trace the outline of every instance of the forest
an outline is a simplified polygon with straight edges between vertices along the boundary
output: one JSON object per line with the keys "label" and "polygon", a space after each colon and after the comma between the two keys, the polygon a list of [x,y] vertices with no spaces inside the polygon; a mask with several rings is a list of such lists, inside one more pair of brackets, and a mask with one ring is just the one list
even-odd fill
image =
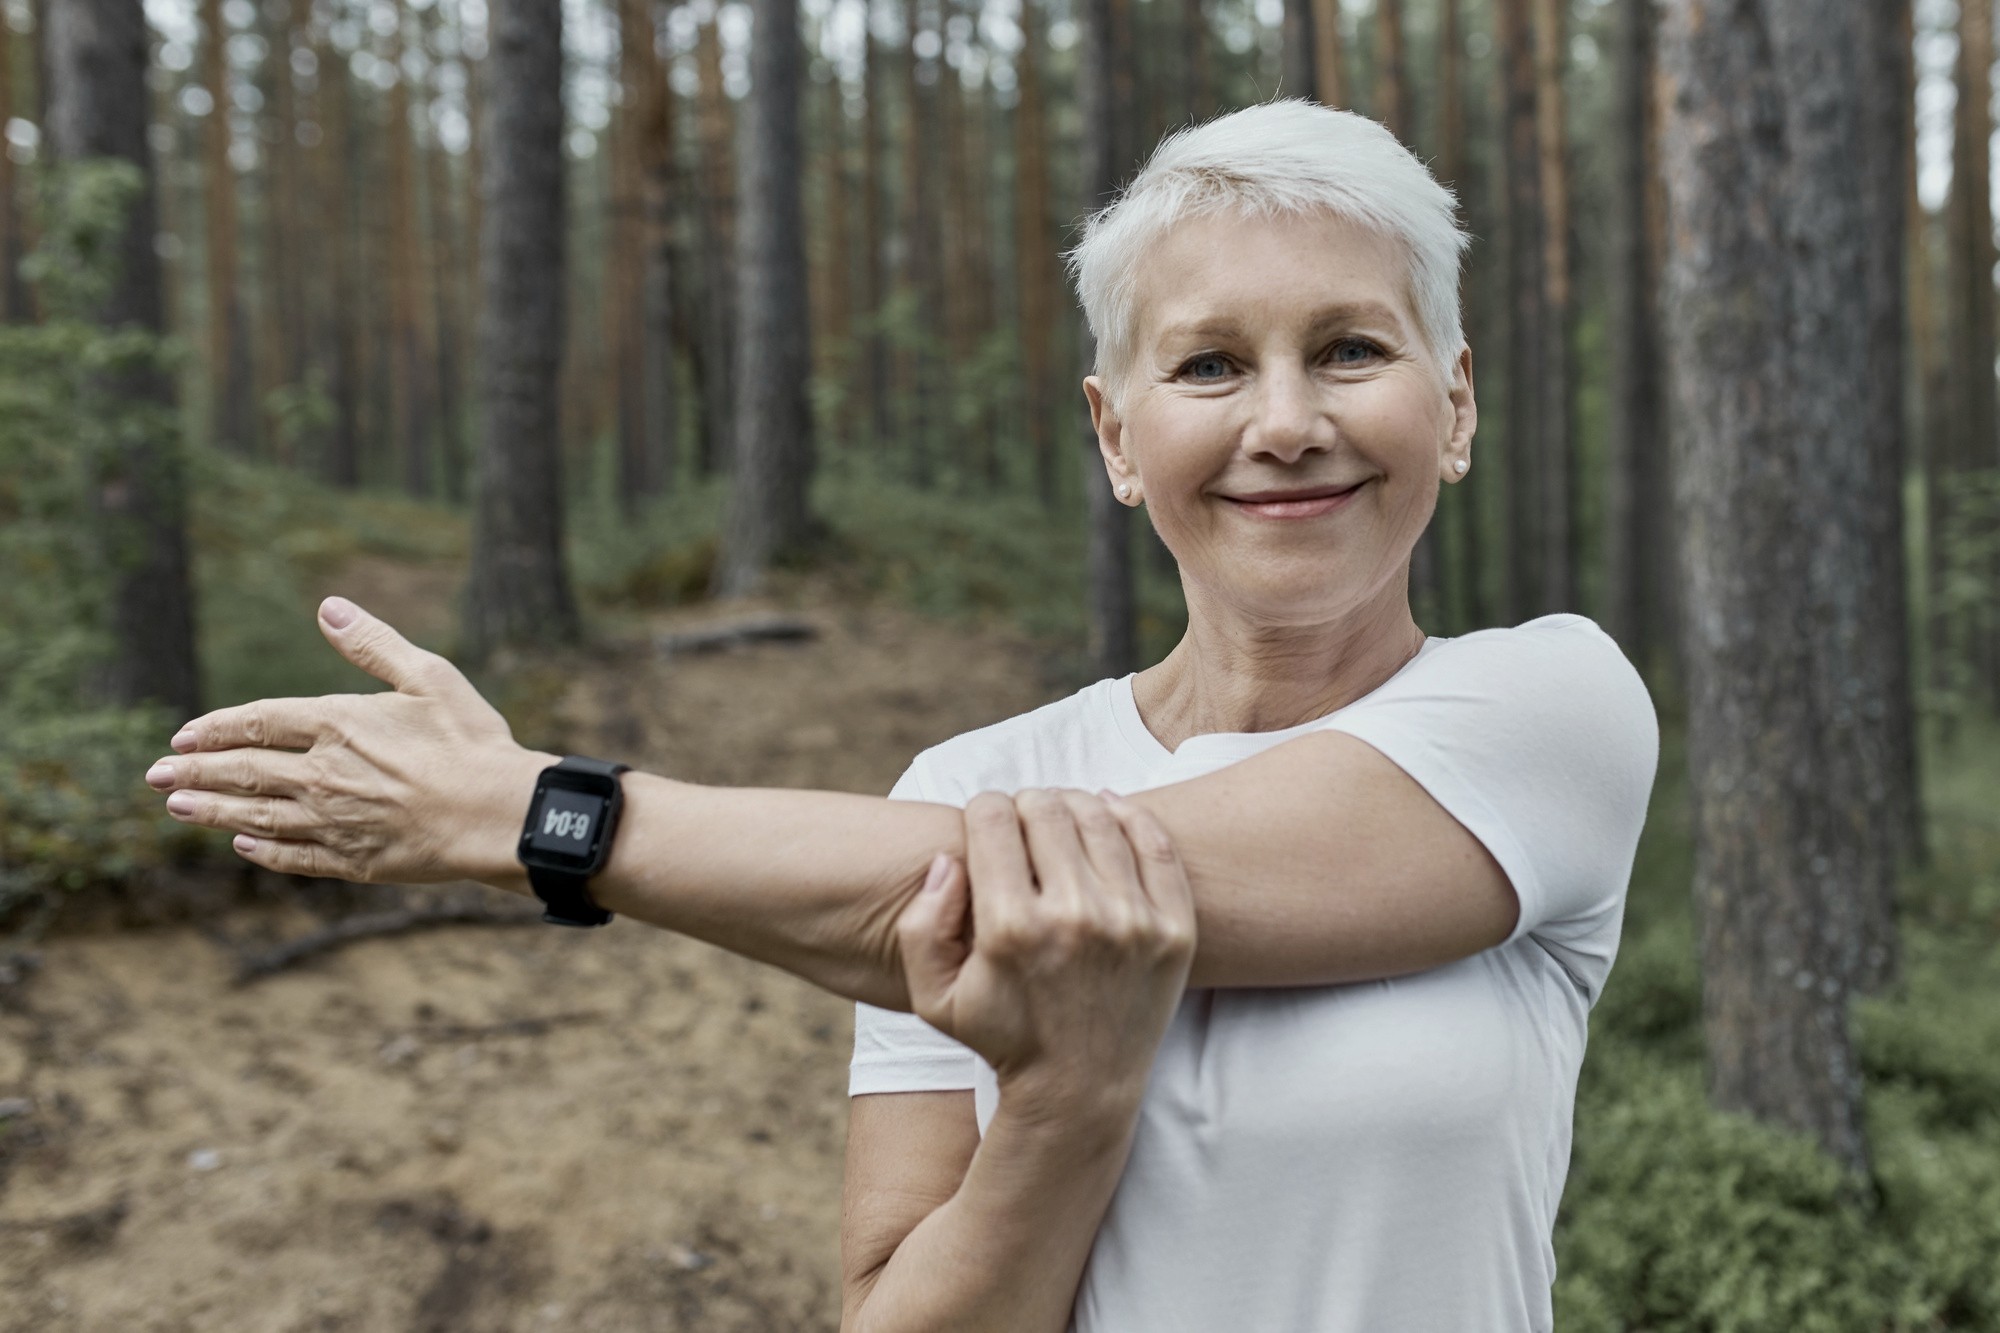
{"label": "forest", "polygon": [[1065,268],[1080,227],[1175,129],[1274,98],[1304,97],[1380,120],[1453,191],[1472,243],[1460,293],[1481,406],[1474,477],[1447,489],[1410,565],[1411,606],[1433,636],[1579,611],[1610,631],[1644,676],[1662,719],[1662,759],[1611,982],[1594,1010],[1556,1239],[1556,1326],[1566,1332],[2000,1330],[2000,465],[1992,0],[7,0],[0,14],[0,1302],[0,1328],[836,1329],[840,1162],[851,1006],[703,945],[623,926],[589,946],[533,929],[484,893],[311,881],[246,866],[223,836],[171,820],[139,777],[182,721],[239,701],[380,688],[330,652],[311,622],[321,595],[345,594],[464,667],[525,743],[719,783],[883,792],[919,748],[1160,659],[1187,625],[1174,557],[1107,485],[1081,390],[1093,348]]}

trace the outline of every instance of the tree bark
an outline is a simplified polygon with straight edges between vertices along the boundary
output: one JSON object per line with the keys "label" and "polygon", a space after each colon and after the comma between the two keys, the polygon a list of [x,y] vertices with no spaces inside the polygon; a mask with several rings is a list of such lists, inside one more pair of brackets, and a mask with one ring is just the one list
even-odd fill
{"label": "tree bark", "polygon": [[928,0],[905,0],[906,33],[905,64],[906,113],[901,176],[903,199],[903,282],[911,323],[905,355],[906,428],[909,475],[914,486],[929,488],[936,480],[932,438],[936,417],[936,358],[934,345],[938,308],[938,249],[935,191],[937,146],[935,93],[942,56],[926,61],[916,50],[927,28],[936,36],[937,24]]}
{"label": "tree bark", "polygon": [[736,345],[736,199],[736,172],[733,119],[722,81],[721,40],[714,18],[700,27],[697,47],[698,97],[697,128],[698,133],[701,225],[703,336],[697,344],[702,426],[698,464],[703,475],[729,468],[734,435],[735,381],[733,363]]}
{"label": "tree bark", "polygon": [[345,490],[358,487],[361,475],[359,315],[353,278],[358,229],[357,192],[351,185],[359,179],[353,129],[351,74],[346,60],[323,31],[316,42],[317,91],[324,136],[320,157],[319,210],[328,234],[330,354],[329,385],[333,418],[322,472],[328,482]]}
{"label": "tree bark", "polygon": [[1672,626],[1666,423],[1657,295],[1659,283],[1654,211],[1657,158],[1653,104],[1653,38],[1650,0],[1621,0],[1613,19],[1613,113],[1610,125],[1614,162],[1609,202],[1610,264],[1608,337],[1610,358],[1609,424],[1605,444],[1605,625],[1648,680],[1661,680]]}
{"label": "tree bark", "polygon": [[680,399],[677,356],[679,292],[684,280],[680,201],[683,193],[675,164],[675,96],[655,47],[653,10],[647,0],[641,0],[643,57],[639,66],[637,119],[643,207],[643,316],[648,472],[658,492],[672,491],[680,470]]}
{"label": "tree bark", "polygon": [[1569,174],[1563,69],[1567,42],[1564,0],[1533,0],[1536,98],[1536,130],[1541,188],[1544,299],[1543,334],[1545,346],[1539,383],[1542,400],[1539,416],[1541,515],[1540,591],[1535,610],[1538,614],[1577,610],[1573,501],[1571,320],[1572,312],[1572,248],[1570,242]]}
{"label": "tree bark", "polygon": [[[1214,86],[1209,50],[1211,38],[1204,0],[1182,0],[1180,36],[1181,40],[1183,88],[1186,100],[1186,119],[1191,123],[1202,123],[1216,114]],[[1338,42],[1338,31],[1336,26],[1333,41]],[[1329,0],[1315,0],[1322,5]]]}
{"label": "tree bark", "polygon": [[[186,484],[178,431],[170,425],[175,401],[171,379],[156,362],[108,373],[101,392],[135,409],[155,411],[151,430],[120,432],[90,496],[113,580],[111,599],[111,657],[90,690],[106,702],[127,706],[156,701],[189,718],[201,711],[186,521]],[[45,128],[52,157],[64,165],[109,158],[133,164],[141,179],[117,241],[115,278],[93,317],[104,328],[137,327],[151,334],[164,335],[159,258],[154,247],[157,179],[148,141],[148,29],[140,0],[62,0],[47,11],[49,104]]]}
{"label": "tree bark", "polygon": [[1052,416],[1055,356],[1053,343],[1059,298],[1057,260],[1050,222],[1050,194],[1041,63],[1046,37],[1039,0],[1023,0],[1021,14],[1023,44],[1015,60],[1019,97],[1014,115],[1016,172],[1016,264],[1025,415],[1039,500],[1047,509],[1055,506],[1058,489],[1056,440]]}
{"label": "tree bark", "polygon": [[1376,0],[1375,83],[1375,117],[1407,146],[1414,146],[1414,117],[1411,109],[1401,0]]}
{"label": "tree bark", "polygon": [[1495,83],[1501,144],[1508,301],[1505,408],[1502,447],[1507,504],[1506,619],[1517,622],[1537,614],[1543,586],[1545,491],[1543,480],[1547,358],[1550,342],[1545,271],[1546,257],[1533,40],[1528,17],[1528,0],[1495,0],[1493,10],[1500,71]]}
{"label": "tree bark", "polygon": [[[1088,650],[1093,670],[1101,676],[1121,676],[1138,666],[1135,590],[1129,510],[1113,493],[1100,456],[1096,434],[1086,414],[1083,424],[1083,465],[1088,524],[1086,560]],[[1128,103],[1120,94],[1119,66],[1130,62],[1116,0],[1083,0],[1080,60],[1077,75],[1077,95],[1083,132],[1081,159],[1084,203],[1093,211],[1113,200],[1126,162],[1124,116]],[[1087,371],[1095,360],[1095,341],[1086,328],[1080,340]],[[1287,59],[1295,44],[1288,24],[1296,4],[1288,4]]]}
{"label": "tree bark", "polygon": [[888,185],[883,150],[883,56],[872,29],[873,0],[864,0],[863,67],[862,81],[864,100],[862,167],[862,215],[863,247],[861,308],[868,313],[868,321],[864,337],[862,382],[866,393],[872,445],[878,454],[888,448],[895,434],[890,396],[888,343],[881,325],[888,289],[883,253],[887,238],[883,194]]}
{"label": "tree bark", "polygon": [[232,101],[226,63],[227,32],[219,0],[201,0],[199,8],[203,33],[200,64],[201,81],[212,102],[202,140],[208,303],[208,338],[211,433],[218,445],[245,454],[255,448],[255,423],[249,350],[237,277],[239,245],[235,171],[230,159]]}
{"label": "tree bark", "polygon": [[1345,108],[1348,96],[1345,69],[1344,45],[1341,21],[1341,0],[1311,0],[1311,27],[1314,45],[1313,70],[1314,82],[1312,86],[1317,100],[1328,107]]}
{"label": "tree bark", "polygon": [[573,642],[581,629],[565,563],[557,385],[565,335],[565,166],[563,149],[561,0],[496,0],[489,12],[491,92],[488,96],[481,265],[480,378],[485,417],[475,469],[475,506],[471,567],[464,604],[461,650],[469,662],[481,662],[500,646]]}
{"label": "tree bark", "polygon": [[[448,153],[434,130],[425,136],[424,157],[429,224],[428,247],[431,296],[435,439],[440,478],[444,497],[456,505],[467,498],[467,467],[461,382],[465,299],[461,276],[463,272]],[[444,69],[441,4],[434,2],[425,12],[425,29],[435,76]],[[443,103],[442,85],[428,89],[433,107]],[[437,120],[426,118],[434,128]]]}
{"label": "tree bark", "polygon": [[746,119],[740,187],[739,320],[736,460],[715,585],[721,595],[745,595],[760,586],[773,559],[802,548],[810,538],[809,488],[814,462],[808,383],[811,368],[807,282],[800,190],[802,167],[799,118],[800,49],[796,0],[753,0],[752,89],[744,109]]}
{"label": "tree bark", "polygon": [[1718,1104],[1812,1136],[1845,1167],[1864,1172],[1868,1158],[1849,1016],[1880,839],[1890,836],[1867,792],[1871,732],[1881,725],[1854,701],[1863,580],[1854,553],[1868,551],[1873,506],[1893,502],[1872,489],[1866,384],[1881,368],[1866,321],[1853,318],[1853,294],[1867,290],[1869,235],[1861,102],[1861,8],[1832,0],[1669,0],[1660,36],[1665,171],[1669,208],[1666,329],[1672,364],[1672,426],[1696,855],[1694,893],[1700,930],[1710,1091]]}
{"label": "tree bark", "polygon": [[1284,0],[1281,34],[1282,64],[1282,83],[1277,94],[1285,97],[1308,96],[1319,88],[1316,70],[1315,0]]}
{"label": "tree bark", "polygon": [[616,446],[618,507],[624,522],[635,522],[642,504],[656,493],[646,406],[646,386],[644,178],[641,160],[642,71],[654,61],[652,25],[643,0],[617,0],[619,50],[616,73],[621,98],[606,142],[610,159],[606,225],[605,280],[601,296],[607,366],[610,373]]}
{"label": "tree bark", "polygon": [[[32,322],[33,312],[20,272],[20,262],[25,253],[15,165],[4,145],[0,145],[0,323]],[[11,25],[0,20],[0,129],[14,115],[15,100]]]}
{"label": "tree bark", "polygon": [[413,497],[428,498],[433,492],[433,462],[429,426],[427,337],[423,319],[425,273],[418,251],[415,149],[412,141],[410,79],[404,70],[405,28],[410,19],[401,0],[394,7],[397,25],[389,44],[390,58],[398,73],[385,98],[385,145],[387,156],[387,211],[390,419],[393,436],[391,448],[398,461],[404,491]]}

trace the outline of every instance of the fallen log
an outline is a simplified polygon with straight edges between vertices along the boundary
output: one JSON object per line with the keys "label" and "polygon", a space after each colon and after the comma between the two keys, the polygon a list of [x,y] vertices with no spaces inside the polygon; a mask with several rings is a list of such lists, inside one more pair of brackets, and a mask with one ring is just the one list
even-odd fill
{"label": "fallen log", "polygon": [[542,922],[541,910],[474,903],[443,903],[351,916],[262,952],[239,955],[234,981],[240,986],[294,967],[303,961],[361,940],[398,935],[425,929],[457,925],[522,925]]}

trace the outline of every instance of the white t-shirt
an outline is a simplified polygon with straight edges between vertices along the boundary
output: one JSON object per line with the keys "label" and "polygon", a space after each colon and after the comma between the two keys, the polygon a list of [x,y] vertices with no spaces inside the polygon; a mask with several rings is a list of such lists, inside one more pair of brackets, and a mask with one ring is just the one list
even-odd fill
{"label": "white t-shirt", "polygon": [[[1129,1159],[1094,1243],[1072,1315],[1074,1333],[1539,1333],[1552,1327],[1553,1224],[1569,1161],[1573,1104],[1589,1009],[1601,991],[1618,945],[1625,893],[1657,761],[1658,727],[1646,687],[1613,640],[1587,618],[1565,613],[1453,638],[1433,637],[1385,684],[1329,716],[1279,732],[1199,734],[1170,753],[1139,719],[1129,677],[1101,681],[1060,702],[948,741],[919,755],[892,795],[961,806],[980,791],[1058,786],[1128,793],[1198,777],[1307,732],[1328,728],[1357,736],[1395,762],[1487,847],[1521,900],[1518,924],[1505,943],[1452,964],[1392,979],[1329,987],[1190,989],[1157,1051]],[[910,1015],[859,1005],[851,1094],[972,1088],[982,1134],[998,1104],[996,1077],[977,1055]]]}

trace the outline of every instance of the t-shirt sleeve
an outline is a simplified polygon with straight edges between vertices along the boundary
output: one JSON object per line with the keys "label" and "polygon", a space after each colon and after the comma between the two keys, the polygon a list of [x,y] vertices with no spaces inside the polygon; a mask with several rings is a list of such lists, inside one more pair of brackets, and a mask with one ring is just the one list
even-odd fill
{"label": "t-shirt sleeve", "polygon": [[1429,660],[1327,720],[1327,728],[1355,735],[1391,759],[1480,840],[1505,871],[1520,901],[1519,917],[1507,945],[1530,935],[1559,962],[1593,1003],[1615,957],[1629,877],[1657,765],[1659,726],[1644,682],[1612,638],[1584,616],[1563,615],[1449,641]]}
{"label": "t-shirt sleeve", "polygon": [[[977,1058],[969,1048],[936,1030],[916,1015],[857,1002],[854,1049],[850,1067],[849,1096],[880,1093],[961,1090],[974,1088]],[[930,790],[920,755],[889,792],[890,799],[939,800]]]}

